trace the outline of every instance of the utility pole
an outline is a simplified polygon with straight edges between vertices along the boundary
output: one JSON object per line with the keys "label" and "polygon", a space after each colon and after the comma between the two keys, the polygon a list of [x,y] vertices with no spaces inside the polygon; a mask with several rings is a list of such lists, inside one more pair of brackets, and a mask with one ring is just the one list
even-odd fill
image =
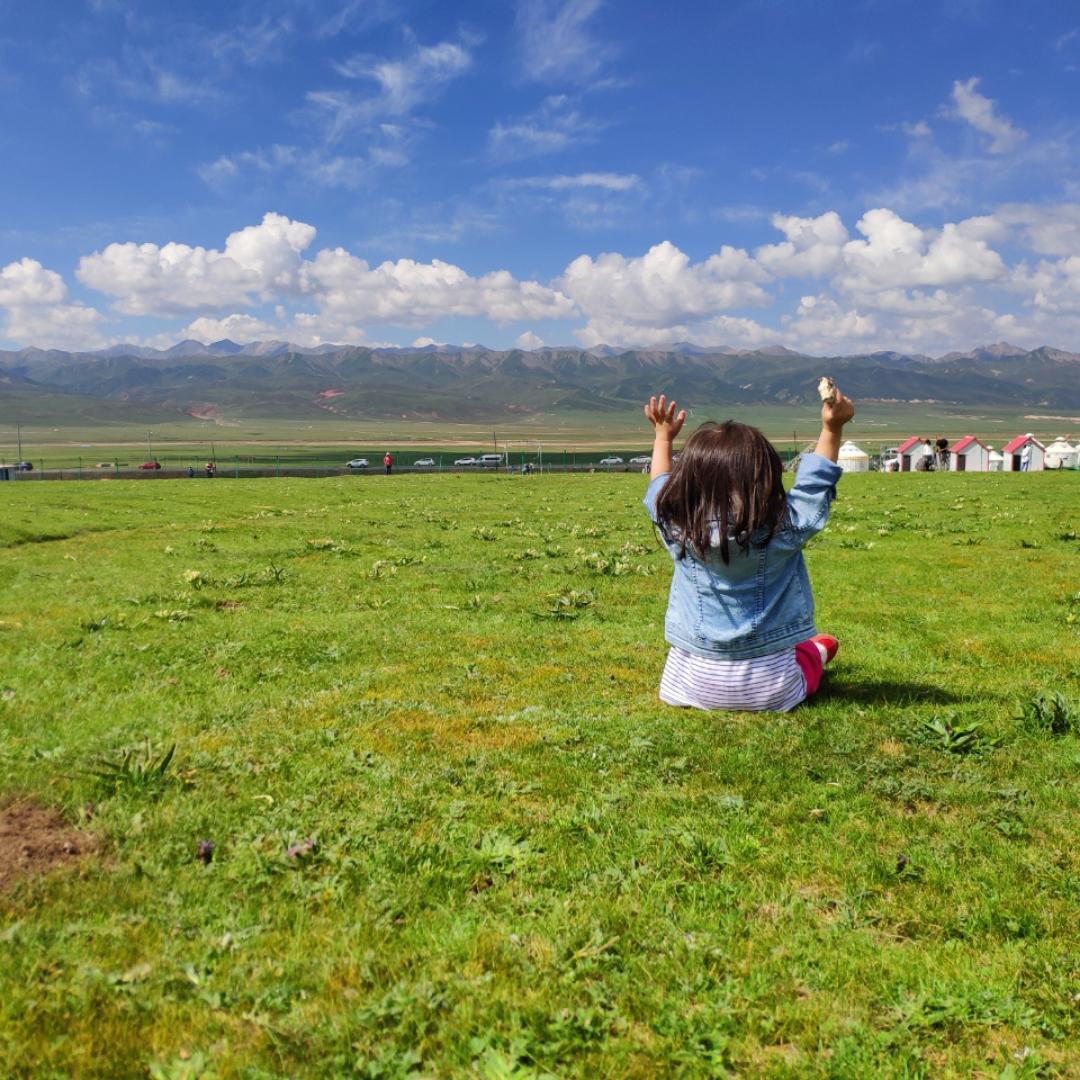
{"label": "utility pole", "polygon": [[148,459],[152,462],[154,458],[151,441],[152,431],[147,430],[148,455]]}
{"label": "utility pole", "polygon": [[21,423],[16,425],[17,429],[18,456],[17,460],[22,461],[21,429]]}

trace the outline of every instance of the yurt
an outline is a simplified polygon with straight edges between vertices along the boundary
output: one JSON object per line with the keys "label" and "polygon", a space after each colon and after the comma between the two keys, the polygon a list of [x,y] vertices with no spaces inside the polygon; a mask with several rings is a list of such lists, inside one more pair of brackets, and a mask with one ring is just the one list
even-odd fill
{"label": "yurt", "polygon": [[927,455],[933,458],[933,451],[932,446],[928,446],[925,440],[917,437],[911,437],[901,444],[897,450],[900,460],[900,472],[916,471],[919,459]]}
{"label": "yurt", "polygon": [[838,463],[845,472],[868,472],[870,467],[869,456],[855,444],[850,441],[845,441],[840,447],[838,455]]}
{"label": "yurt", "polygon": [[1069,444],[1063,437],[1059,436],[1056,440],[1046,447],[1045,456],[1045,468],[1049,469],[1068,468],[1075,468],[1078,464],[1078,449]]}
{"label": "yurt", "polygon": [[990,448],[980,440],[972,436],[966,436],[954,444],[949,454],[949,471],[964,472],[985,472],[990,470]]}
{"label": "yurt", "polygon": [[1016,437],[1006,444],[1002,451],[1004,458],[1004,471],[1022,471],[1024,447],[1030,446],[1031,453],[1028,471],[1042,471],[1045,467],[1045,446],[1031,433]]}
{"label": "yurt", "polygon": [[1003,472],[1005,459],[1003,455],[998,451],[990,450],[988,457],[988,471],[995,472]]}

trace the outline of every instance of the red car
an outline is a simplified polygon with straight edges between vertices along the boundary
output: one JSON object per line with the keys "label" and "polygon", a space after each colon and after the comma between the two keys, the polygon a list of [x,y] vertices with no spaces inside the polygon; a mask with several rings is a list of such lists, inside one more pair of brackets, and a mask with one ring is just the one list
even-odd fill
{"label": "red car", "polygon": [[160,462],[155,460],[142,463],[137,467],[141,470],[160,470],[162,467]]}

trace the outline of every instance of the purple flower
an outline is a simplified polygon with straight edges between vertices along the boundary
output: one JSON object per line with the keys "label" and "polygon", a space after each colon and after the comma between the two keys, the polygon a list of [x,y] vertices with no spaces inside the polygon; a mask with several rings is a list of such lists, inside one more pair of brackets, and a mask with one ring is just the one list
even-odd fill
{"label": "purple flower", "polygon": [[201,840],[198,845],[198,859],[204,864],[209,865],[213,859],[214,843],[210,840]]}

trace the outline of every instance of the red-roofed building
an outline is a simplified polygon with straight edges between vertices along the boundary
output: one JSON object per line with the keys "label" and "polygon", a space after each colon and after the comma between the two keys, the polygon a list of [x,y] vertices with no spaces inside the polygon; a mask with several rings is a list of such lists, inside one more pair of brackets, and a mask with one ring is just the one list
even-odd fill
{"label": "red-roofed building", "polygon": [[990,470],[990,447],[974,436],[966,436],[955,443],[950,451],[949,462],[949,470],[960,472],[985,472]]}
{"label": "red-roofed building", "polygon": [[932,445],[927,444],[925,440],[917,437],[911,437],[898,447],[898,453],[900,461],[900,472],[917,471],[919,459],[928,455],[933,462],[933,449]]}
{"label": "red-roofed building", "polygon": [[1002,451],[1004,458],[1004,471],[1039,471],[1045,469],[1045,446],[1030,433],[1018,436],[1005,445]]}

